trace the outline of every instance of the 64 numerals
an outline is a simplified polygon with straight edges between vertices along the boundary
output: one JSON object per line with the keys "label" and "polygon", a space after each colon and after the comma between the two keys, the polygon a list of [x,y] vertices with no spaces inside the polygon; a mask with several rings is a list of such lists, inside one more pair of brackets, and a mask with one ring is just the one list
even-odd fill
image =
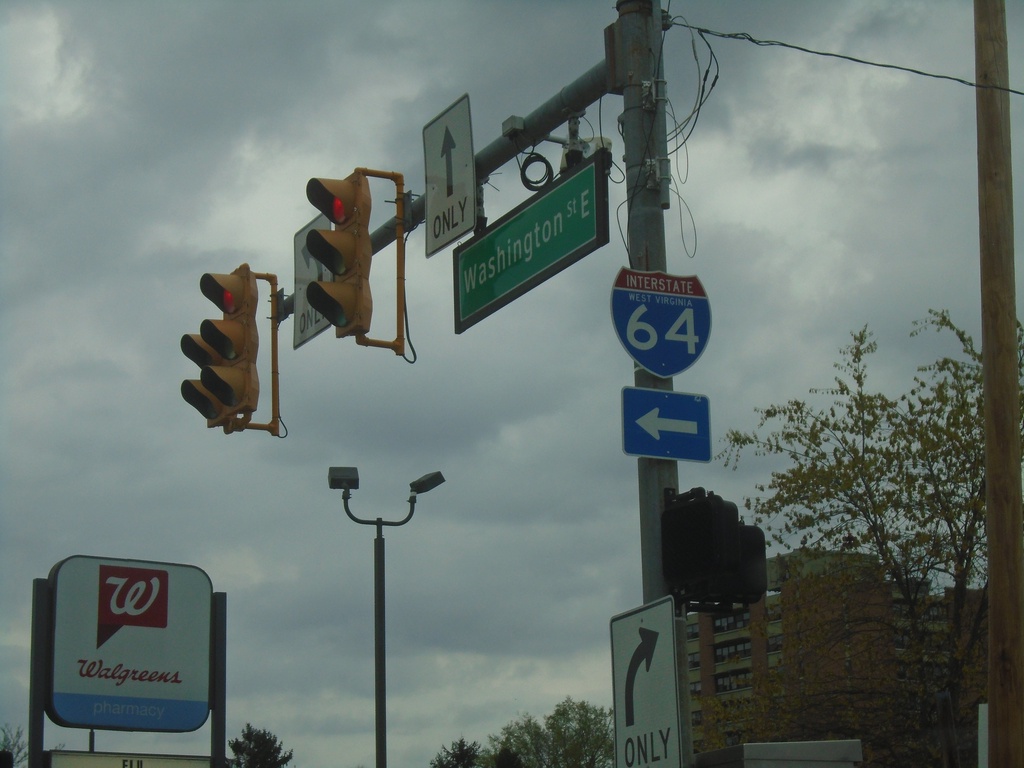
{"label": "64 numerals", "polygon": [[[655,347],[659,341],[659,337],[656,327],[642,319],[648,309],[647,304],[639,304],[630,316],[626,328],[626,339],[629,344],[639,350],[646,351]],[[694,310],[691,306],[683,310],[665,333],[664,337],[666,341],[679,342],[687,345],[687,354],[696,355],[700,338],[696,332]]]}

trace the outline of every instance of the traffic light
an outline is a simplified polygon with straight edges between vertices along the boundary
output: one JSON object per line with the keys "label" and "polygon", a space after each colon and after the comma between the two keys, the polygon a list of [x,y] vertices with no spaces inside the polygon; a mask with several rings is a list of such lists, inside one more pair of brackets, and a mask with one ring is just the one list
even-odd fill
{"label": "traffic light", "polygon": [[740,559],[736,567],[720,576],[716,584],[719,595],[718,600],[748,604],[758,602],[764,594],[767,588],[766,540],[764,532],[757,526],[740,524],[738,531]]}
{"label": "traffic light", "polygon": [[682,494],[666,489],[665,506],[661,519],[662,541],[662,571],[671,592],[681,600],[691,604],[730,604],[736,602],[748,604],[760,600],[767,588],[765,535],[759,527],[741,524],[736,505],[698,487]]}
{"label": "traffic light", "polygon": [[200,291],[222,311],[223,319],[207,319],[202,322],[199,334],[182,335],[180,346],[183,353],[201,369],[199,379],[182,381],[181,396],[206,418],[208,427],[222,426],[226,432],[244,429],[257,407],[259,392],[258,372],[256,365],[259,341],[256,315],[258,303],[256,276],[246,263],[230,274],[204,274],[200,280]]}
{"label": "traffic light", "polygon": [[358,170],[342,180],[310,178],[306,190],[308,200],[336,226],[334,230],[312,230],[307,235],[306,245],[310,254],[334,275],[332,282],[311,282],[305,291],[309,304],[335,326],[337,337],[364,336],[369,332],[372,314],[372,299],[369,283],[372,249],[369,228],[371,197],[366,174]]}

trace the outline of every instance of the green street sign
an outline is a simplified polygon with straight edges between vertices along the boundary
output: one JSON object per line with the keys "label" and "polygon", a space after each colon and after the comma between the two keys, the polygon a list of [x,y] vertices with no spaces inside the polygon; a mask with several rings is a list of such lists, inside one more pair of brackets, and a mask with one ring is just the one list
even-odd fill
{"label": "green street sign", "polygon": [[454,250],[454,286],[455,332],[460,333],[608,242],[609,236],[608,177],[610,154],[607,150],[600,150],[552,185],[539,192],[498,220],[484,232]]}

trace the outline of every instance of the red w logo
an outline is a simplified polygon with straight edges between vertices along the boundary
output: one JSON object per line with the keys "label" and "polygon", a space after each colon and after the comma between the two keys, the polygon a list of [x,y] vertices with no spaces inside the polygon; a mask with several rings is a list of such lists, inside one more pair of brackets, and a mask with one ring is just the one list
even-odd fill
{"label": "red w logo", "polygon": [[168,613],[168,571],[113,565],[100,565],[97,631],[97,649],[123,626],[166,628]]}

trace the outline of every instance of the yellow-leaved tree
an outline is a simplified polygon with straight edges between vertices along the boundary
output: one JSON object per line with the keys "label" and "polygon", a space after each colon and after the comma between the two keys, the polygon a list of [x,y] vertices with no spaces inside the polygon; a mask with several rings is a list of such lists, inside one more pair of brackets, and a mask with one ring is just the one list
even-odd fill
{"label": "yellow-leaved tree", "polygon": [[[953,323],[947,312],[931,311],[928,319],[915,325],[914,336],[930,329],[955,336],[960,350],[920,369],[907,393],[892,398],[868,387],[868,361],[877,345],[867,327],[851,334],[852,342],[842,350],[832,388],[811,391],[813,400],[795,400],[761,409],[759,427],[749,432],[729,431],[724,459],[734,467],[743,454],[774,458],[776,468],[746,503],[757,521],[782,548],[794,550],[781,569],[781,640],[781,661],[753,681],[753,697],[703,703],[704,733],[741,732],[747,741],[861,738],[868,766],[935,766],[942,741],[939,710],[953,713],[944,726],[947,734],[954,729],[965,766],[976,763],[977,704],[985,699],[987,584],[982,359],[970,336]],[[1018,377],[1024,353],[1018,332]]]}

